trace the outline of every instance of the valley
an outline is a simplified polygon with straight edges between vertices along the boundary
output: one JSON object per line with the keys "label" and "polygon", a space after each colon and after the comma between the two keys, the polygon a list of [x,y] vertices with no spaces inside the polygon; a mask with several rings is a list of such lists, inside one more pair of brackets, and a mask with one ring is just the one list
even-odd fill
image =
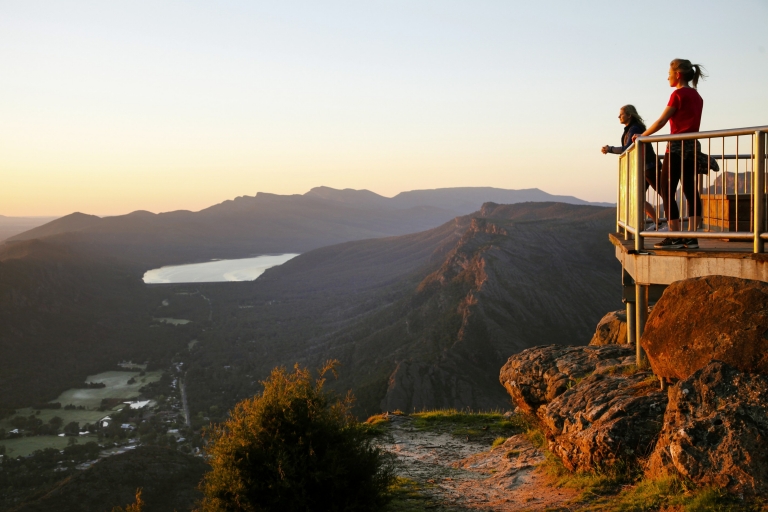
{"label": "valley", "polygon": [[[453,217],[431,229],[314,247],[307,241],[306,251],[270,268],[253,281],[144,284],[143,279],[149,268],[215,254],[190,248],[183,238],[163,242],[178,248],[168,251],[143,234],[124,237],[91,217],[75,216],[38,229],[39,238],[20,238],[0,246],[0,348],[5,356],[0,361],[0,428],[7,457],[32,456],[26,464],[52,485],[87,468],[95,457],[143,457],[155,448],[194,453],[201,445],[201,429],[224,420],[233,404],[256,393],[273,367],[299,364],[315,369],[331,358],[340,361],[338,376],[327,385],[340,396],[350,390],[356,398],[354,412],[360,419],[386,410],[419,411],[440,408],[483,410],[509,409],[509,400],[495,376],[508,355],[538,344],[587,344],[601,315],[620,306],[615,286],[616,260],[603,238],[615,221],[614,209],[597,206],[544,202],[507,205],[486,202],[479,211]],[[61,474],[37,456],[49,450],[71,452],[74,444],[82,451]],[[10,500],[29,499],[37,484],[7,481],[20,491],[4,495]],[[238,256],[242,251],[220,239],[215,255]],[[123,403],[134,400],[147,405],[135,410]],[[76,223],[57,233],[63,221]],[[177,232],[167,225],[157,232]],[[344,193],[346,203],[359,200]]]}

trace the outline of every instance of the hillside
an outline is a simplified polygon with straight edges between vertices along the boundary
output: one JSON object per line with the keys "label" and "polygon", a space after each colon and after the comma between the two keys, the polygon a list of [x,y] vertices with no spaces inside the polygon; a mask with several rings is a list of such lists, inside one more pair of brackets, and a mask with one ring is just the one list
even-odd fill
{"label": "hillside", "polygon": [[[105,255],[91,245],[60,243],[58,236],[0,245],[0,409],[41,402],[82,381],[86,375],[108,369],[121,359],[149,360],[164,365],[179,352],[189,368],[187,383],[193,416],[205,417],[213,405],[221,414],[237,400],[258,391],[258,383],[274,366],[300,363],[315,367],[332,357],[344,364],[336,389],[356,392],[360,414],[386,409],[406,409],[450,406],[483,408],[504,405],[507,401],[493,375],[510,354],[540,343],[584,344],[605,311],[620,307],[614,284],[617,263],[603,237],[613,228],[614,212],[609,208],[551,203],[522,203],[502,206],[490,203],[474,214],[458,217],[437,228],[413,234],[348,242],[306,252],[253,282],[147,286],[141,282],[142,265]],[[189,325],[173,326],[152,320],[157,316],[193,320]],[[185,347],[193,339],[200,340],[190,353]],[[70,235],[83,241],[88,237],[79,231]]]}
{"label": "hillside", "polygon": [[192,408],[205,411],[225,396],[228,403],[258,390],[258,382],[272,367],[297,362],[315,367],[330,357],[342,362],[341,378],[335,385],[340,391],[353,388],[361,414],[397,408],[410,410],[437,407],[503,407],[508,401],[494,374],[510,354],[541,343],[586,344],[604,312],[621,306],[614,285],[617,264],[604,238],[616,220],[613,209],[552,203],[524,203],[515,205],[486,204],[481,211],[419,234],[342,244],[309,252],[267,272],[258,281],[233,285],[206,285],[205,292],[213,301],[214,324],[187,358],[189,366],[188,385]]}
{"label": "hillside", "polygon": [[99,258],[71,248],[37,240],[30,240],[0,247],[0,379],[0,410],[41,403],[52,399],[67,388],[82,384],[86,376],[112,368],[122,359],[147,360],[164,366],[200,327],[198,323],[181,326],[173,326],[152,321],[154,317],[180,315],[193,320],[208,318],[208,304],[197,296],[175,297],[171,306],[162,307],[165,293],[142,284],[140,271],[114,260]]}
{"label": "hillside", "polygon": [[117,257],[148,268],[171,264],[205,261],[216,258],[236,258],[275,253],[303,253],[319,247],[355,240],[401,235],[423,231],[436,227],[457,216],[475,211],[483,202],[492,201],[510,203],[525,201],[559,200],[570,203],[587,203],[572,197],[553,196],[537,189],[515,191],[490,188],[457,188],[404,192],[390,199],[366,190],[338,190],[327,187],[317,187],[302,195],[282,195],[259,193],[253,197],[244,196],[215,205],[197,212],[179,211],[156,214],[144,211],[138,211],[125,215],[106,217],[74,213],[9,238],[9,243],[39,238],[61,245],[87,248],[89,253],[105,257]]}
{"label": "hillside", "polygon": [[57,483],[52,487],[39,491],[36,496],[11,509],[14,512],[38,512],[54,510],[62,512],[77,512],[85,510],[108,511],[117,506],[123,507],[133,502],[136,490],[141,488],[146,512],[184,511],[192,509],[201,496],[196,487],[208,467],[202,459],[165,448],[149,446],[143,446],[128,452],[103,459],[86,470]]}

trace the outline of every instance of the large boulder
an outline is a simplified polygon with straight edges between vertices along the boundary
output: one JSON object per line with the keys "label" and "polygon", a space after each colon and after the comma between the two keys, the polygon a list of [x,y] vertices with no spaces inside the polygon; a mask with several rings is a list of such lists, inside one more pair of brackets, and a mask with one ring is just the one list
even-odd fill
{"label": "large boulder", "polygon": [[677,379],[685,379],[714,360],[721,360],[743,371],[751,373],[768,373],[768,283],[722,276],[709,276],[675,282],[667,288],[649,316],[641,341],[655,374],[661,377]]}
{"label": "large boulder", "polygon": [[653,443],[661,430],[667,400],[666,393],[661,391],[657,379],[648,371],[633,371],[632,367],[621,369],[615,367],[599,370],[559,396],[548,405],[541,416],[547,431],[549,450],[561,458],[566,467],[572,471],[596,469],[612,465],[619,461],[634,461],[639,457],[646,457],[651,451]]}
{"label": "large boulder", "polygon": [[669,400],[664,420],[664,426],[648,464],[648,473],[652,478],[677,473],[699,485],[724,488],[733,493],[750,495],[768,493],[768,377],[743,372],[722,362],[715,361],[669,389]]}
{"label": "large boulder", "polygon": [[584,346],[576,347],[572,346],[550,345],[530,348],[510,357],[500,372],[500,381],[520,409],[528,413],[535,413],[541,406],[550,402],[574,385],[579,380],[599,369],[634,364],[634,349],[627,345]]}
{"label": "large boulder", "polygon": [[606,314],[600,321],[597,326],[596,331],[589,345],[594,346],[599,346],[613,344],[628,344],[627,329],[627,319],[626,310],[618,310]]}

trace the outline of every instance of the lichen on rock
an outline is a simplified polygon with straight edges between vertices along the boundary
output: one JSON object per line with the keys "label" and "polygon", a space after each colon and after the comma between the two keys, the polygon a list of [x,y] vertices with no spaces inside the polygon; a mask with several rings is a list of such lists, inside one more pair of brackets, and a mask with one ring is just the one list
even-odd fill
{"label": "lichen on rock", "polygon": [[664,425],[658,441],[649,461],[647,473],[650,477],[678,474],[698,485],[722,487],[733,493],[748,495],[768,493],[768,377],[743,372],[723,362],[715,361],[669,389],[669,402],[664,419]]}
{"label": "lichen on rock", "polygon": [[559,456],[569,470],[587,470],[610,466],[621,460],[635,460],[649,454],[660,431],[667,401],[666,394],[659,389],[658,382],[649,371],[637,371],[630,374],[610,372],[596,372],[552,401],[541,415],[548,432],[548,444],[550,451]]}
{"label": "lichen on rock", "polygon": [[768,374],[768,283],[723,276],[709,276],[675,282],[669,286],[651,312],[641,339],[641,344],[647,354],[654,373],[662,377],[676,379],[685,379],[714,360],[723,361],[745,372]]}

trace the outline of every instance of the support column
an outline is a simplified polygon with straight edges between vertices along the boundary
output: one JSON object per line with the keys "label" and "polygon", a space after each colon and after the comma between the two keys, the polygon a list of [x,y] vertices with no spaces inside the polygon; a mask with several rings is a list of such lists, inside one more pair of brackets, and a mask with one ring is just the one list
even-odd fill
{"label": "support column", "polygon": [[627,330],[627,343],[632,345],[636,345],[636,309],[635,302],[631,302],[627,301],[626,304]]}
{"label": "support column", "polygon": [[765,173],[766,169],[765,156],[766,149],[765,136],[765,132],[757,131],[754,137],[755,138],[753,147],[755,147],[753,185],[753,224],[754,234],[753,253],[760,253],[764,252],[764,240],[759,236],[765,229]]}
{"label": "support column", "polygon": [[648,368],[648,361],[640,343],[641,337],[647,320],[648,310],[648,297],[647,295],[648,285],[635,284],[636,298],[636,338],[635,342],[636,348],[636,363],[639,368]]}
{"label": "support column", "polygon": [[636,299],[635,284],[634,280],[628,272],[622,267],[622,300],[626,306],[627,332],[627,343],[634,346],[636,342]]}

